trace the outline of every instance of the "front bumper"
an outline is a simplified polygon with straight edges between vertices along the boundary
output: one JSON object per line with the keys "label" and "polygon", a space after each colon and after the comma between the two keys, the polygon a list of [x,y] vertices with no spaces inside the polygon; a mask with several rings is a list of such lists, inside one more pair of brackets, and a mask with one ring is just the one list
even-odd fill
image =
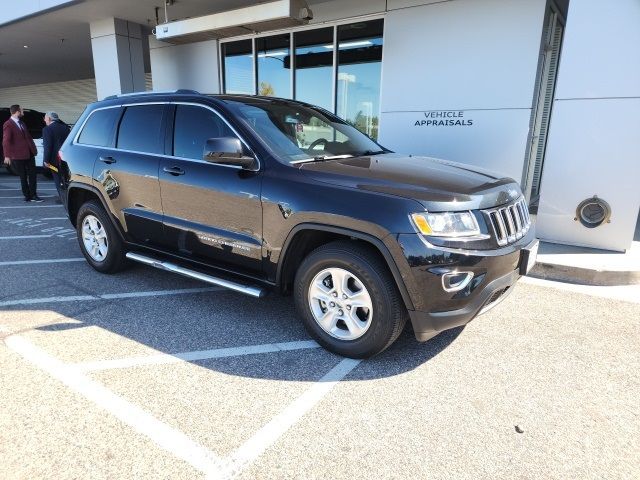
{"label": "front bumper", "polygon": [[485,312],[502,301],[510,294],[516,281],[520,278],[519,271],[514,271],[487,284],[475,298],[463,308],[438,312],[416,311],[409,311],[410,316],[416,339],[421,342],[426,341],[443,331],[467,324],[478,315]]}
{"label": "front bumper", "polygon": [[[408,262],[412,287],[410,291],[414,307],[408,311],[417,341],[426,341],[442,331],[466,324],[479,314],[484,312],[501,302],[513,289],[514,285],[523,273],[522,264],[527,262],[529,256],[522,253],[528,247],[535,244],[535,234],[531,232],[526,237],[503,249],[488,251],[468,251],[445,249],[427,244],[417,235],[398,235],[397,239]],[[459,291],[451,292],[443,290],[442,273],[459,271],[473,272],[473,278],[466,287]]]}

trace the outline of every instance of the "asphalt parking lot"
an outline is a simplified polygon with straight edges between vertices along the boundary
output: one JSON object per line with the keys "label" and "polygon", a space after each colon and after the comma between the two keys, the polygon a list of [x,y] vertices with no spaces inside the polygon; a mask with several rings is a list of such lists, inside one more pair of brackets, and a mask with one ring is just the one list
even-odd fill
{"label": "asphalt parking lot", "polygon": [[640,478],[640,288],[580,287],[527,279],[499,306],[462,329],[446,332],[425,344],[416,343],[409,329],[383,355],[364,361],[342,359],[313,344],[295,317],[292,299],[273,295],[257,300],[136,264],[116,276],[99,275],[84,262],[63,207],[53,202],[54,185],[40,177],[41,204],[23,203],[17,178],[0,174],[0,427],[0,479],[229,478],[332,478],[343,479],[400,478],[446,479],[510,478]]}

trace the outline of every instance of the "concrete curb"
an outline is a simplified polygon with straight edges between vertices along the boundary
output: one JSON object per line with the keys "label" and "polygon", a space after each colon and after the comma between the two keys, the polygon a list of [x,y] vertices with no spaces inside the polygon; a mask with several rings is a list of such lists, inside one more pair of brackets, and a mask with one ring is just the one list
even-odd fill
{"label": "concrete curb", "polygon": [[619,271],[599,270],[567,265],[537,262],[529,275],[535,278],[573,283],[586,285],[601,286],[640,285],[640,271],[635,270],[629,271]]}

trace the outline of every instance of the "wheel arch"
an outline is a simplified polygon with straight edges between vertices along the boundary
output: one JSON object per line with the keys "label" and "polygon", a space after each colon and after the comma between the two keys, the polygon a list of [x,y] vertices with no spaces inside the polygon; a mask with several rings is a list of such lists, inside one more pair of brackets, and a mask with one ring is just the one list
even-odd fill
{"label": "wheel arch", "polygon": [[76,227],[77,214],[82,205],[88,201],[93,200],[98,200],[111,220],[121,240],[125,241],[125,238],[118,222],[114,221],[113,217],[107,204],[99,190],[92,186],[79,183],[71,183],[67,190],[67,210],[70,220],[74,227]]}
{"label": "wheel arch", "polygon": [[[371,246],[382,257],[393,277],[407,310],[413,310],[414,306],[399,269],[391,253],[382,240],[368,233],[334,226],[310,223],[304,223],[298,225],[291,230],[284,243],[278,262],[276,274],[276,283],[283,292],[287,291],[289,283],[293,281],[297,267],[308,253],[319,246],[340,239],[347,239],[363,241]],[[309,238],[313,239],[309,243]]]}

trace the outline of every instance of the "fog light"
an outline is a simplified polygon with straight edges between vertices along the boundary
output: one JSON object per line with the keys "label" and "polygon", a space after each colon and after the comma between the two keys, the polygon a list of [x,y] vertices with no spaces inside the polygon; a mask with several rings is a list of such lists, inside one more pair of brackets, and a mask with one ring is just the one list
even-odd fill
{"label": "fog light", "polygon": [[452,272],[446,273],[442,275],[442,283],[443,289],[447,292],[457,292],[465,288],[469,284],[473,277],[475,273],[468,271],[464,271],[462,272]]}

